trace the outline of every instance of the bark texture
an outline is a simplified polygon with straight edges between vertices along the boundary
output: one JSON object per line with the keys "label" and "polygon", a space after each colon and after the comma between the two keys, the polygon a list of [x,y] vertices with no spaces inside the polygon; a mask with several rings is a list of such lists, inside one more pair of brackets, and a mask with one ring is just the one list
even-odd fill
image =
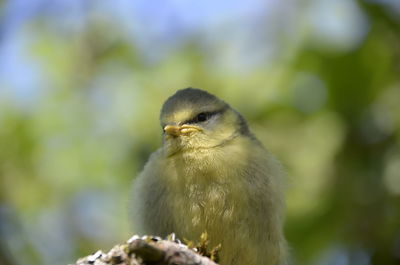
{"label": "bark texture", "polygon": [[157,237],[147,236],[142,237],[134,236],[125,243],[114,246],[108,253],[105,253],[100,250],[91,255],[79,259],[74,265],[109,265],[113,264],[126,265],[218,265],[212,260],[218,260],[218,251],[220,247],[218,246],[209,251],[207,249],[207,235],[202,235],[200,242],[196,245],[190,242],[186,245],[177,240],[174,235],[170,235],[166,240]]}

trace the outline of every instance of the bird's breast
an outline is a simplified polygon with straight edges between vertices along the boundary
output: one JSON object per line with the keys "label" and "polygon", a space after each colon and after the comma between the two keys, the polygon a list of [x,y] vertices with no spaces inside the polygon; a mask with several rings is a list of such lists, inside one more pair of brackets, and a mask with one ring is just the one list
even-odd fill
{"label": "bird's breast", "polygon": [[240,205],[246,201],[244,194],[242,181],[243,157],[238,161],[232,161],[232,155],[223,153],[226,150],[214,150],[210,151],[204,150],[203,151],[189,152],[171,157],[166,161],[165,170],[163,173],[165,183],[168,187],[169,194],[168,201],[172,203],[173,211],[175,214],[174,218],[181,232],[186,235],[189,233],[195,238],[206,230],[211,234],[214,229],[216,234],[221,232],[226,225],[236,220],[234,215],[239,213],[243,207]]}

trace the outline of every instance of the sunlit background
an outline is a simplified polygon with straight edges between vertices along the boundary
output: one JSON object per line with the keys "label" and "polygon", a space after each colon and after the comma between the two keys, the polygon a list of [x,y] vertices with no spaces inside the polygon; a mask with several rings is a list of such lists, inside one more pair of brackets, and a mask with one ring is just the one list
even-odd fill
{"label": "sunlit background", "polygon": [[138,174],[148,157],[160,144],[159,110],[164,100],[178,89],[190,86],[206,89],[227,101],[247,118],[255,134],[283,163],[288,175],[286,234],[292,249],[293,265],[400,265],[400,0],[251,0],[245,1],[131,0],[0,0],[0,265],[67,264],[98,249],[108,250],[113,245],[131,237],[128,209],[131,180]]}

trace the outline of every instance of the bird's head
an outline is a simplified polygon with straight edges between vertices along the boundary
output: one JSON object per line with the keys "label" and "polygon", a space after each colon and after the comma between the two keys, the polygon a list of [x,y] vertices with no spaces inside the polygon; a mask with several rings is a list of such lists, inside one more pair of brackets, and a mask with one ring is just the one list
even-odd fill
{"label": "bird's head", "polygon": [[172,96],[166,100],[161,110],[160,119],[161,125],[163,129],[163,145],[168,155],[172,155],[181,151],[194,151],[212,148],[223,145],[241,134],[248,134],[248,128],[246,123],[240,114],[231,108],[228,104],[207,92],[199,89],[189,88],[179,90]]}

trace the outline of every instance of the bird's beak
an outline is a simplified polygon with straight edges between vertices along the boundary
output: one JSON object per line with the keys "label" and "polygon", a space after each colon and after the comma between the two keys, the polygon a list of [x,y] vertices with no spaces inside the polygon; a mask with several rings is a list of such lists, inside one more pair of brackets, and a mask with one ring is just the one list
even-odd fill
{"label": "bird's beak", "polygon": [[191,125],[185,125],[187,124],[179,126],[169,125],[168,125],[164,127],[164,132],[168,135],[172,136],[177,137],[181,135],[187,135],[193,132],[199,131],[203,130],[200,127]]}

